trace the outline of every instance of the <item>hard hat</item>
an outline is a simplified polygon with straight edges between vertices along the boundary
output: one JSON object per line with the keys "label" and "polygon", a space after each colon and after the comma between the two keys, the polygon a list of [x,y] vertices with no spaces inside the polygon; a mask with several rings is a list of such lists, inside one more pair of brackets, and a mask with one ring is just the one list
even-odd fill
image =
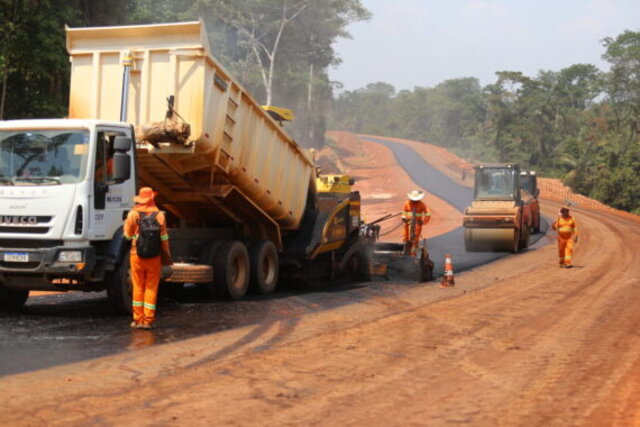
{"label": "hard hat", "polygon": [[139,191],[139,192],[138,196],[135,196],[134,199],[135,202],[141,204],[146,204],[154,200],[154,198],[156,194],[151,187],[142,187]]}
{"label": "hard hat", "polygon": [[421,200],[424,196],[424,194],[422,191],[414,190],[408,193],[407,194],[408,198],[413,201],[417,201]]}

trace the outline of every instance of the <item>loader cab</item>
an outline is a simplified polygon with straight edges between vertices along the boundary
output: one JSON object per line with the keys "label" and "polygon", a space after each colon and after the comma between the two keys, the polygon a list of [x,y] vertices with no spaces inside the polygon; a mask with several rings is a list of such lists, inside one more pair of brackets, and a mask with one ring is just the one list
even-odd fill
{"label": "loader cab", "polygon": [[475,168],[475,178],[474,199],[479,200],[507,200],[520,201],[520,173],[518,165],[510,164],[495,164],[493,165],[477,165]]}

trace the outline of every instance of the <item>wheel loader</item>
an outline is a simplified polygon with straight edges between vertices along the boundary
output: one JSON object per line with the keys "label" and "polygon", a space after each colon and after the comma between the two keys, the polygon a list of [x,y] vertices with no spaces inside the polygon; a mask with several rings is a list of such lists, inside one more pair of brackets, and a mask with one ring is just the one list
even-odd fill
{"label": "wheel loader", "polygon": [[465,242],[465,247],[468,252],[515,252],[528,247],[530,234],[534,226],[530,207],[523,198],[520,182],[521,174],[518,164],[504,163],[506,164],[479,164],[474,167],[475,171],[474,200],[465,211],[463,219]]}

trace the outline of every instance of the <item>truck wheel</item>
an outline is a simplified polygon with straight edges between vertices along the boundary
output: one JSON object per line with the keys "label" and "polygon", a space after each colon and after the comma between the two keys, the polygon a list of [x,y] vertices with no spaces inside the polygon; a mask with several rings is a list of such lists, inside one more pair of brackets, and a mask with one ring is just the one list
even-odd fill
{"label": "truck wheel", "polygon": [[214,256],[213,263],[214,278],[212,284],[215,292],[220,292],[223,297],[234,300],[240,299],[247,293],[250,274],[250,266],[248,253],[244,244],[239,241],[225,241],[217,249]]}
{"label": "truck wheel", "polygon": [[128,253],[122,263],[118,266],[114,272],[110,272],[106,278],[107,284],[107,292],[108,298],[113,307],[118,313],[125,314],[132,314],[132,285],[130,273],[130,261]]}
{"label": "truck wheel", "polygon": [[262,240],[253,243],[249,248],[250,270],[250,288],[262,294],[268,294],[274,291],[278,282],[279,272],[278,252],[273,242],[266,240]]}
{"label": "truck wheel", "polygon": [[202,283],[211,280],[211,267],[204,265],[189,265],[173,264],[172,273],[170,277],[170,282],[167,282],[167,284],[177,283],[181,284],[188,283]]}
{"label": "truck wheel", "polygon": [[29,296],[29,290],[21,289],[13,289],[4,287],[0,283],[0,309],[7,311],[17,311],[21,310]]}

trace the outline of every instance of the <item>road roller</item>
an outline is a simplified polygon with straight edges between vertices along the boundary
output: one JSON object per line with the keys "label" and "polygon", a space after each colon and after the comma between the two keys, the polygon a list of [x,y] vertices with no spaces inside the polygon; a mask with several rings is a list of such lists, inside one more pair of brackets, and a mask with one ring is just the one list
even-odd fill
{"label": "road roller", "polygon": [[505,163],[503,164],[480,164],[474,166],[475,172],[474,199],[471,205],[465,210],[463,221],[465,240],[465,247],[468,252],[515,252],[528,247],[530,233],[532,229],[532,218],[525,206],[520,185],[520,169],[517,164]]}

